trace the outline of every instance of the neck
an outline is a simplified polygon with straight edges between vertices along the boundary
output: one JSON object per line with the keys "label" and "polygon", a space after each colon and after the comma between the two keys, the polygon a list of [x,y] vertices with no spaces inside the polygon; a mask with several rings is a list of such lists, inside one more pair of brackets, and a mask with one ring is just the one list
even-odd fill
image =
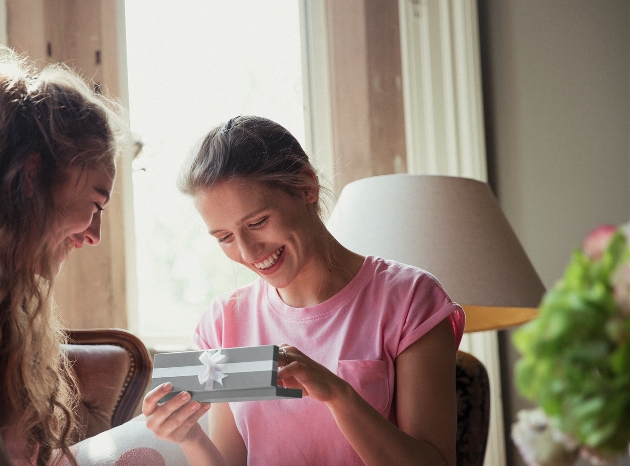
{"label": "neck", "polygon": [[278,290],[281,299],[290,306],[299,308],[312,307],[329,299],[338,293],[356,276],[364,262],[364,257],[345,248],[324,228],[324,230],[313,245],[311,258],[307,264],[308,270],[299,277],[289,286]]}

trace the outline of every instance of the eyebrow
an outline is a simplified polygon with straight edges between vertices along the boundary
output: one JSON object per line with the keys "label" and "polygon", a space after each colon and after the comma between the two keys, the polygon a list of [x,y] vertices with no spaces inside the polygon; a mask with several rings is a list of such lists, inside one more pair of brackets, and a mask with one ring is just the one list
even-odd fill
{"label": "eyebrow", "polygon": [[[265,206],[257,210],[246,215],[240,219],[239,223],[243,223],[252,218],[258,215],[262,212],[269,209],[269,206]],[[210,235],[215,235],[215,234],[223,231],[223,229],[216,229],[216,230],[209,231]]]}
{"label": "eyebrow", "polygon": [[94,189],[98,194],[102,195],[105,199],[104,205],[105,204],[110,200],[110,192],[106,189],[99,187],[95,187]]}

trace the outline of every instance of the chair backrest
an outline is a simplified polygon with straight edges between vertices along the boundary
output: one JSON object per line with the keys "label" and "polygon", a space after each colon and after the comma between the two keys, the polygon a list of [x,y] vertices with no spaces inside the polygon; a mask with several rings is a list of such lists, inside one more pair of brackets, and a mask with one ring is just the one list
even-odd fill
{"label": "chair backrest", "polygon": [[490,388],[488,374],[483,364],[475,357],[462,351],[458,351],[456,363],[457,415],[457,466],[483,466],[489,429],[490,415]]}
{"label": "chair backrest", "polygon": [[69,344],[64,347],[72,364],[72,368],[79,390],[80,403],[78,417],[83,429],[82,435],[76,441],[91,437],[130,420],[143,396],[151,377],[152,363],[148,351],[142,342],[130,332],[119,329],[90,329],[88,330],[68,330]]}

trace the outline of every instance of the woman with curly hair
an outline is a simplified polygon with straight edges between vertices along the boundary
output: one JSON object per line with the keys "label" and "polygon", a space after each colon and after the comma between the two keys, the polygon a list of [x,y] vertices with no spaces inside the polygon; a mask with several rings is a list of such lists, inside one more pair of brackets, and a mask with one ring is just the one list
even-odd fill
{"label": "woman with curly hair", "polygon": [[76,385],[69,375],[68,362],[60,347],[65,338],[53,309],[51,293],[54,280],[69,253],[85,244],[94,245],[99,243],[102,211],[109,199],[116,173],[115,160],[122,147],[120,141],[125,132],[119,106],[95,92],[73,72],[61,65],[48,66],[41,73],[7,47],[0,47],[0,375],[0,433],[15,464],[49,464],[64,456],[76,464],[69,450],[70,437],[77,425],[75,418]]}

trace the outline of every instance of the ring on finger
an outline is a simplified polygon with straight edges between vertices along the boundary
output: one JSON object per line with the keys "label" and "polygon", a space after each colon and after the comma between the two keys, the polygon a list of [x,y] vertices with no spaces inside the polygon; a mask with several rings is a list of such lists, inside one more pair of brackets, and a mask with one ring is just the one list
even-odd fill
{"label": "ring on finger", "polygon": [[282,354],[283,352],[284,359],[284,363],[283,367],[287,366],[289,363],[289,357],[287,352],[285,348],[281,348]]}

